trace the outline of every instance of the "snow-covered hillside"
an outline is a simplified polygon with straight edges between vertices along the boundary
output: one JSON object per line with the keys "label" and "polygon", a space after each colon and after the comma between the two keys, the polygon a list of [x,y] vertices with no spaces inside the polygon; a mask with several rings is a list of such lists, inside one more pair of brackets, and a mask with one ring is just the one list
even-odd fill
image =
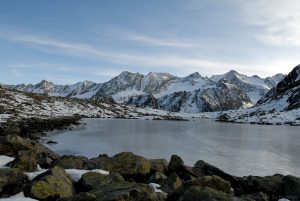
{"label": "snow-covered hillside", "polygon": [[63,117],[76,115],[80,115],[86,117],[110,117],[133,118],[145,118],[149,119],[154,118],[162,118],[172,116],[172,114],[159,110],[138,108],[116,104],[109,104],[83,100],[72,99],[57,97],[52,97],[30,93],[26,93],[8,89],[0,88],[0,123],[5,121],[9,118],[28,118],[33,117],[44,118]]}
{"label": "snow-covered hillside", "polygon": [[284,123],[299,125],[300,123],[300,65],[298,65],[275,87],[270,90],[264,97],[259,100],[255,107],[250,108],[236,111],[230,111],[222,113],[222,117],[229,121],[240,122],[257,123],[286,124]]}
{"label": "snow-covered hillside", "polygon": [[236,85],[248,95],[252,103],[254,104],[261,98],[265,95],[266,95],[269,90],[274,87],[284,78],[284,74],[277,74],[271,77],[268,77],[264,79],[259,77],[260,76],[254,76],[248,77],[250,76],[243,75],[233,70],[225,74],[221,75],[216,75],[211,77],[211,80],[218,82],[222,80],[226,80],[231,83]]}
{"label": "snow-covered hillside", "polygon": [[[151,72],[146,75],[125,71],[107,82],[98,84],[93,82],[86,81],[71,85],[55,85],[51,82],[43,81],[35,85],[26,85],[4,86],[6,87],[22,91],[44,94],[51,96],[59,96],[72,98],[97,100],[112,97],[117,103],[128,104],[140,107],[157,108],[169,111],[184,112],[192,112],[192,113],[233,109],[237,109],[252,106],[285,76],[280,74],[264,79],[257,76],[250,77],[245,75],[240,74],[235,71],[230,71],[226,74],[213,76],[210,78],[201,76],[198,72],[185,77],[177,77],[167,73],[155,73]],[[224,83],[230,84],[231,87],[225,87]],[[226,93],[219,92],[226,90]]]}

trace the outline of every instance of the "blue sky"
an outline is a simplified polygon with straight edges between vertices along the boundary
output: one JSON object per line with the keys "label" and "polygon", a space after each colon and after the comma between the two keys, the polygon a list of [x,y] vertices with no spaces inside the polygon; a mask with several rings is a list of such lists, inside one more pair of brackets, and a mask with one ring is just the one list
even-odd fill
{"label": "blue sky", "polygon": [[296,0],[153,0],[55,0],[44,1],[36,0],[20,1],[16,0],[3,0],[0,5],[0,82],[10,84],[23,83],[36,83],[43,79],[63,84],[87,80],[98,82],[106,81],[124,70],[143,73],[154,72],[167,72],[180,76],[185,76],[196,71],[205,76],[224,73],[232,69],[251,75],[256,74],[263,77],[270,76],[277,73],[287,73],[299,63],[300,53],[300,2]]}

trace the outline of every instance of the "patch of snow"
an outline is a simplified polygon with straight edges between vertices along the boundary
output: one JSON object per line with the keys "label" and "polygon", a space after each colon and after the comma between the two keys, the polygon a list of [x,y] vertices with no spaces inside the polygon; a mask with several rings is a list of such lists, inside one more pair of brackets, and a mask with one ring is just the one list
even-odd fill
{"label": "patch of snow", "polygon": [[0,168],[9,168],[5,166],[6,164],[14,160],[14,158],[13,157],[9,157],[4,155],[0,155]]}
{"label": "patch of snow", "polygon": [[8,198],[4,198],[0,199],[0,201],[37,201],[37,200],[27,197],[25,197],[23,192],[20,193],[15,195]]}
{"label": "patch of snow", "polygon": [[149,187],[150,185],[154,190],[156,193],[160,193],[167,194],[160,189],[160,187],[162,186],[156,183],[149,183]]}
{"label": "patch of snow", "polygon": [[40,170],[33,172],[25,173],[28,177],[29,180],[32,180],[39,175],[47,171],[49,169],[40,169]]}
{"label": "patch of snow", "polygon": [[[72,180],[76,182],[80,179],[82,175],[88,172],[96,172],[105,175],[109,175],[109,172],[104,170],[99,169],[89,170],[70,169],[65,169],[66,173],[70,176]],[[31,180],[32,180],[39,175],[47,171],[49,169],[43,169],[33,172],[25,173],[28,175],[28,179]]]}
{"label": "patch of snow", "polygon": [[79,181],[82,175],[89,172],[94,172],[99,173],[105,175],[109,175],[109,172],[104,170],[98,169],[91,170],[87,170],[71,169],[66,169],[65,171],[68,173],[72,180],[76,182]]}

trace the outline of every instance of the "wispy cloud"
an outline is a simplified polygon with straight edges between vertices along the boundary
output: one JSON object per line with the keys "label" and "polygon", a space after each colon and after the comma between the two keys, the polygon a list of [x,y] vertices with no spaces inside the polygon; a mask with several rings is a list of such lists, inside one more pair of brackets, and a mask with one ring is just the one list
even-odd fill
{"label": "wispy cloud", "polygon": [[269,45],[289,47],[300,47],[300,5],[298,0],[253,0],[249,1],[245,0],[240,2],[240,3],[245,14],[246,20],[248,24],[254,25],[262,28],[262,33],[257,34],[256,38],[262,42]]}
{"label": "wispy cloud", "polygon": [[195,43],[184,41],[181,39],[172,39],[158,38],[140,34],[127,34],[127,40],[129,40],[143,44],[151,46],[169,47],[182,48],[186,48],[197,47],[197,44]]}
{"label": "wispy cloud", "polygon": [[[152,68],[161,68],[165,71],[177,73],[177,75],[181,75],[191,73],[197,71],[204,75],[218,74],[231,69],[236,69],[242,72],[253,72],[257,67],[262,66],[264,70],[258,71],[258,74],[262,76],[268,76],[280,72],[286,73],[291,69],[281,70],[285,67],[292,67],[297,65],[296,61],[289,58],[279,60],[275,59],[272,62],[258,58],[249,63],[241,63],[218,60],[216,58],[193,56],[192,51],[187,51],[184,53],[177,53],[172,51],[164,52],[159,51],[154,53],[152,52],[123,51],[118,49],[113,51],[104,49],[92,45],[87,43],[79,43],[69,42],[52,38],[33,35],[10,32],[0,32],[0,37],[17,42],[27,43],[36,45],[47,51],[53,51],[53,47],[55,49],[54,54],[65,54],[90,58],[101,61],[105,61],[127,67],[127,69],[101,67],[93,66],[92,67],[82,66],[81,70],[83,74],[88,74],[89,72],[95,75],[110,77],[114,76],[124,70],[130,70],[131,67],[141,67],[141,73]],[[189,46],[186,44],[176,43],[135,35],[134,40],[138,40],[144,43],[150,43],[154,40],[157,45],[182,46]],[[56,65],[57,68],[65,72],[71,72],[76,68],[79,73],[80,67],[77,68],[73,66],[63,65]],[[55,68],[50,64],[40,63],[35,65],[30,65],[38,68]],[[26,68],[26,64],[16,64],[15,69],[20,68]]]}

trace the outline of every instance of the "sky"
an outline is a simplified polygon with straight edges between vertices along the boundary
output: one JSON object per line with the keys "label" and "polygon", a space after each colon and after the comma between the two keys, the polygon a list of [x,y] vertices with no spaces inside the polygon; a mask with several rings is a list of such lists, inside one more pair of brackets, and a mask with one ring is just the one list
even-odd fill
{"label": "sky", "polygon": [[166,72],[179,76],[186,76],[194,72],[198,72],[204,76],[224,73],[232,69],[247,75],[271,76],[277,73],[287,73],[300,63],[300,0],[156,0],[50,0],[46,1],[34,0],[3,0],[0,4],[0,83],[12,84],[23,83],[36,83],[44,79],[59,84],[69,84],[86,80],[97,82],[107,81],[125,70],[132,72],[146,73],[153,72]]}

